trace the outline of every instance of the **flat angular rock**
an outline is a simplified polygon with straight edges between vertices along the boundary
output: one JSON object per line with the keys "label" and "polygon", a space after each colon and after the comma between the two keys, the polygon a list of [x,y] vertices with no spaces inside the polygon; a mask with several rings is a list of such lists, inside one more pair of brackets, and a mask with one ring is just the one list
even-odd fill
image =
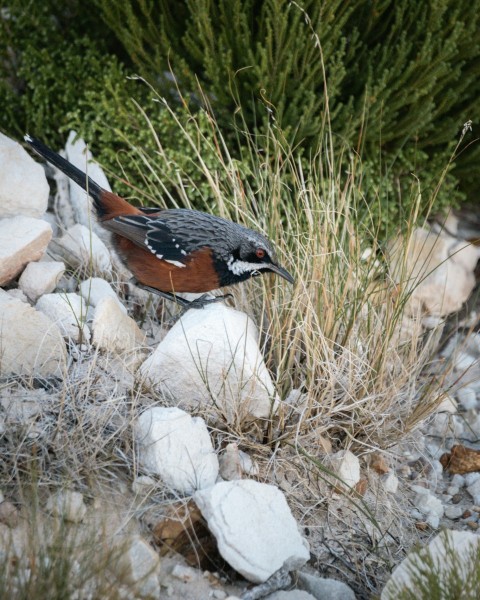
{"label": "flat angular rock", "polygon": [[[449,574],[454,568],[457,576],[465,581],[468,570],[478,568],[473,561],[472,554],[477,550],[480,543],[480,536],[469,532],[446,530],[439,534],[426,546],[417,551],[410,552],[406,558],[396,567],[381,594],[381,600],[395,600],[407,589],[409,593],[404,597],[411,597],[424,598],[427,581],[424,572],[428,554],[435,565],[435,577],[438,582],[438,590],[448,589],[443,582],[447,580]],[[452,554],[455,558],[456,564],[452,564]],[[420,586],[415,582],[418,577]]]}
{"label": "flat angular rock", "polygon": [[52,231],[50,225],[44,221],[30,217],[18,216],[0,220],[0,286],[9,282],[21,272],[28,263],[39,260],[43,256],[52,236]]}
{"label": "flat angular rock", "polygon": [[65,272],[65,266],[63,262],[51,261],[43,261],[39,262],[32,262],[27,265],[19,280],[19,287],[32,302],[35,302],[41,295],[53,292],[58,282]]}
{"label": "flat angular rock", "polygon": [[49,193],[49,187],[43,167],[32,158],[20,144],[0,133],[0,163],[1,167],[0,188],[0,218],[11,217],[18,215],[28,216],[37,218],[42,216],[47,209]]}
{"label": "flat angular rock", "polygon": [[71,339],[75,342],[83,343],[90,341],[90,331],[85,323],[87,312],[86,302],[78,294],[72,293],[56,293],[52,294],[45,294],[39,299],[36,305],[36,309],[49,317],[59,328],[64,338]]}
{"label": "flat angular rock", "polygon": [[28,304],[11,297],[0,289],[0,376],[21,375],[44,377],[61,376],[65,365],[66,357],[66,350],[64,341],[58,327],[45,315],[37,311]]}
{"label": "flat angular rock", "polygon": [[51,245],[52,252],[72,267],[86,269],[91,268],[97,274],[103,274],[107,275],[111,274],[112,268],[112,263],[110,253],[105,245],[95,232],[80,224],[76,224],[68,229],[64,236],[53,241]]}
{"label": "flat angular rock", "polygon": [[213,485],[218,475],[218,460],[212,445],[205,422],[200,417],[194,417],[175,407],[155,407],[146,410],[137,420],[135,424],[135,438],[138,445],[138,461],[145,471],[159,476],[168,487],[184,493],[189,493]]}
{"label": "flat angular rock", "polygon": [[95,309],[92,327],[93,335],[93,343],[101,349],[119,354],[129,353],[133,353],[143,347],[145,343],[145,336],[134,320],[127,315],[118,301],[118,300],[111,297],[103,297],[99,302]]}
{"label": "flat angular rock", "polygon": [[218,483],[213,486],[195,493],[194,500],[208,523],[208,527],[216,538],[220,554],[232,567],[250,581],[258,583],[264,582],[283,566],[288,570],[294,570],[303,566],[309,559],[310,555],[307,543],[301,536],[283,493],[277,487],[250,480],[238,480]]}
{"label": "flat angular rock", "polygon": [[121,302],[116,293],[108,282],[101,278],[93,277],[82,281],[79,287],[79,291],[83,298],[88,302],[89,306],[96,307],[104,297],[108,297],[113,298],[118,304],[123,313],[127,314],[127,309]]}
{"label": "flat angular rock", "polygon": [[[215,418],[221,414],[223,420],[239,422],[243,420],[269,418],[276,397],[273,385],[257,343],[258,335],[255,325],[245,314],[217,303],[209,305],[200,310],[191,309],[177,321],[154,352],[142,365],[140,371],[146,382],[161,393],[173,398],[183,407],[211,406],[211,415]],[[181,364],[181,377],[179,370]]]}

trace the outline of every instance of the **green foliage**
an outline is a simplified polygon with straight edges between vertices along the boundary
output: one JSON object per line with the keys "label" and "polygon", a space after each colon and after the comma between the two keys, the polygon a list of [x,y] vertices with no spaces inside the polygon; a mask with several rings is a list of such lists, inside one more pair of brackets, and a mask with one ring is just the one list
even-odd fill
{"label": "green foliage", "polygon": [[[384,177],[389,178],[394,194],[384,202],[397,203],[397,214],[415,181],[411,173],[419,177],[425,202],[433,192],[466,120],[480,121],[480,106],[477,101],[480,89],[480,8],[478,0],[458,2],[450,0],[431,3],[356,0],[304,1],[276,0],[182,0],[173,4],[167,0],[129,0],[120,4],[111,0],[96,0],[102,9],[105,20],[116,33],[141,74],[168,89],[170,83],[163,76],[171,67],[182,88],[195,90],[199,79],[223,127],[232,128],[232,115],[253,130],[264,133],[269,125],[279,128],[289,143],[315,149],[325,121],[329,119],[336,139],[353,146],[370,164],[371,181],[366,181],[369,194]],[[436,200],[436,208],[450,206],[461,197],[456,188],[458,180],[452,175]],[[461,158],[462,177],[469,172],[471,182],[479,187],[472,167],[480,157],[478,144]]]}

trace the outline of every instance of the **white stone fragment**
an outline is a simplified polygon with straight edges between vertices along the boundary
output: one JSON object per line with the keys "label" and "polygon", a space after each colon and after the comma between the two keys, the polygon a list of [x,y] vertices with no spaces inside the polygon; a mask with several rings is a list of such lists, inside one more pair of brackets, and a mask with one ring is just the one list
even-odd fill
{"label": "white stone fragment", "polygon": [[219,469],[218,460],[212,445],[205,422],[200,417],[194,417],[175,407],[154,407],[143,412],[137,420],[134,427],[136,441],[138,445],[138,461],[145,471],[159,476],[169,488],[188,494],[200,489],[213,485],[217,478]]}
{"label": "white stone fragment", "polygon": [[21,215],[39,218],[44,214],[47,208],[49,193],[49,187],[43,167],[34,160],[20,144],[0,133],[0,163],[1,167],[0,186],[0,218],[11,217],[17,215]]}
{"label": "white stone fragment", "polygon": [[[434,572],[435,578],[438,582],[438,589],[447,589],[446,582],[453,568],[457,569],[456,576],[461,577],[465,582],[468,570],[474,569],[473,556],[480,542],[480,536],[470,532],[446,530],[440,533],[425,547],[417,551],[410,552],[400,565],[396,567],[381,594],[381,600],[396,600],[402,595],[421,598],[425,597],[424,590],[428,589],[425,571],[425,565],[431,562],[425,558],[429,555],[434,565]],[[457,559],[453,565],[451,558],[452,553]],[[403,594],[404,590],[409,590],[409,594]]]}
{"label": "white stone fragment", "polygon": [[231,443],[226,446],[225,451],[219,456],[220,476],[225,480],[231,481],[229,480],[241,479],[244,475],[257,476],[259,472],[258,464],[254,463],[250,456],[238,448],[238,444],[234,443]]}
{"label": "white stone fragment", "polygon": [[447,506],[444,513],[446,517],[453,520],[458,519],[461,517],[464,511],[464,507],[460,506],[459,504],[455,505]]}
{"label": "white stone fragment", "polygon": [[[146,382],[187,407],[210,405],[213,419],[220,417],[228,422],[240,422],[245,419],[266,418],[271,414],[276,397],[275,389],[257,344],[258,333],[251,319],[243,313],[217,303],[206,306],[203,310],[190,310],[176,322],[152,355],[142,365],[140,371]],[[179,365],[181,365],[181,377],[179,377]]]}
{"label": "white stone fragment", "polygon": [[64,338],[73,340],[75,342],[88,342],[90,339],[90,331],[85,323],[87,311],[87,307],[85,302],[78,294],[72,293],[55,293],[43,295],[38,301],[35,308],[49,317],[59,328]]}
{"label": "white stone fragment", "polygon": [[335,453],[325,456],[324,459],[325,466],[332,471],[337,476],[332,480],[332,484],[336,487],[341,487],[347,490],[355,486],[360,480],[360,463],[358,458],[353,453],[348,450],[342,450]]}
{"label": "white stone fragment", "polygon": [[477,482],[480,478],[480,472],[474,471],[476,472],[471,472],[464,475],[465,485],[467,487],[472,485]]}
{"label": "white stone fragment", "polygon": [[480,479],[477,479],[476,481],[467,487],[467,489],[468,493],[472,496],[474,504],[479,505],[480,503]]}
{"label": "white stone fragment", "polygon": [[43,261],[41,262],[32,262],[27,265],[19,280],[19,287],[33,303],[39,298],[44,294],[53,292],[58,282],[65,272],[65,266],[63,262],[51,261]]}
{"label": "white stone fragment", "polygon": [[456,486],[459,488],[461,488],[466,485],[465,484],[465,477],[460,474],[454,474],[452,478],[451,485]]}
{"label": "white stone fragment", "polygon": [[66,359],[66,351],[64,342],[58,327],[46,316],[38,312],[28,304],[13,298],[0,289],[0,376],[21,375],[45,377],[54,376],[58,377],[62,375]]}
{"label": "white stone fragment", "polygon": [[[92,153],[87,148],[84,140],[80,138],[75,139],[77,135],[75,131],[70,131],[65,148],[67,159],[75,166],[85,173],[96,183],[108,191],[112,191],[104,172],[97,162],[93,160]],[[69,180],[70,200],[73,211],[75,222],[81,224],[88,228],[94,223],[94,230],[97,224],[92,217],[90,213],[90,201],[85,190],[72,180]]]}
{"label": "white stone fragment", "polygon": [[107,296],[100,300],[95,309],[92,326],[93,336],[93,343],[101,349],[119,354],[132,353],[143,347],[145,343],[145,336],[134,320],[127,315],[121,307],[119,301]]}
{"label": "white stone fragment", "polygon": [[444,515],[444,507],[441,501],[427,489],[420,486],[412,486],[412,489],[416,494],[413,500],[414,506],[425,516],[428,523],[434,528],[438,527],[439,523],[439,519]]}
{"label": "white stone fragment", "polygon": [[477,405],[477,398],[475,390],[470,387],[466,386],[467,387],[460,388],[457,392],[457,396],[458,400],[462,407],[466,410],[475,409]]}
{"label": "white stone fragment", "polygon": [[386,492],[395,494],[398,489],[399,481],[397,477],[394,472],[389,472],[381,477],[380,479],[382,486]]}
{"label": "white stone fragment", "polygon": [[9,282],[17,276],[29,262],[37,261],[43,256],[52,236],[52,231],[50,225],[44,221],[30,217],[18,216],[0,220],[0,286]]}
{"label": "white stone fragment", "polygon": [[221,483],[195,493],[194,500],[207,521],[210,530],[216,538],[220,554],[231,566],[248,580],[254,582],[264,582],[282,567],[291,570],[301,568],[310,557],[308,545],[299,533],[296,522],[291,513],[283,493],[277,487],[250,480],[239,480]]}
{"label": "white stone fragment", "polygon": [[79,288],[80,293],[90,306],[96,307],[104,297],[109,297],[115,300],[118,304],[121,310],[127,315],[127,309],[121,302],[117,295],[109,283],[104,279],[96,277],[92,277],[85,280],[80,283]]}
{"label": "white stone fragment", "polygon": [[285,591],[281,590],[268,595],[266,598],[269,600],[316,600],[315,596],[305,591],[299,590],[295,590]]}
{"label": "white stone fragment", "polygon": [[121,540],[116,545],[116,554],[118,553],[118,559],[110,562],[109,566],[119,580],[126,585],[135,587],[135,598],[141,598],[156,599],[160,598],[160,584],[158,574],[160,559],[158,555],[143,539],[138,536],[131,536],[133,537]]}
{"label": "white stone fragment", "polygon": [[82,522],[87,512],[87,508],[84,502],[82,493],[70,490],[63,490],[65,491],[60,491],[50,496],[46,505],[46,510],[53,515],[61,518],[65,521],[74,523],[78,523]]}
{"label": "white stone fragment", "polygon": [[76,224],[68,229],[66,233],[60,238],[53,241],[51,245],[53,253],[57,254],[68,264],[75,268],[79,267],[84,269],[91,268],[95,273],[100,274],[110,275],[112,270],[112,263],[110,253],[105,245],[95,232],[80,224]]}

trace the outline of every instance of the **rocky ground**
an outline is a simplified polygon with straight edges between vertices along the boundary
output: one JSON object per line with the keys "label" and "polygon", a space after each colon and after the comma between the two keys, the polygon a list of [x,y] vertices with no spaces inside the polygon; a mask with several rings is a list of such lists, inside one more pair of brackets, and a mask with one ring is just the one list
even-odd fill
{"label": "rocky ground", "polygon": [[[333,447],[327,439],[319,438],[316,456],[325,470],[323,478],[291,447],[262,447],[262,424],[284,401],[300,414],[303,394],[294,392],[286,399],[278,398],[260,352],[256,325],[244,312],[220,303],[179,316],[165,311],[163,303],[129,284],[129,275],[109,248],[108,236],[90,217],[84,192],[47,167],[57,192],[52,196],[44,170],[17,143],[0,136],[0,428],[2,451],[0,522],[1,551],[9,566],[2,573],[4,589],[16,598],[32,576],[32,555],[54,561],[49,552],[59,539],[70,544],[69,582],[77,597],[174,598],[340,598],[396,597],[395,580],[384,586],[393,567],[400,564],[416,542],[434,543],[439,557],[446,540],[437,535],[442,528],[458,532],[450,539],[457,549],[477,543],[480,538],[480,339],[474,271],[480,253],[464,241],[477,236],[477,227],[465,216],[414,234],[411,251],[417,280],[407,332],[419,325],[437,341],[438,349],[424,373],[425,381],[441,381],[442,396],[435,413],[399,444],[361,454]],[[70,137],[65,151],[68,159],[84,170],[84,145]],[[91,162],[88,175],[108,189],[108,182],[98,166]]]}

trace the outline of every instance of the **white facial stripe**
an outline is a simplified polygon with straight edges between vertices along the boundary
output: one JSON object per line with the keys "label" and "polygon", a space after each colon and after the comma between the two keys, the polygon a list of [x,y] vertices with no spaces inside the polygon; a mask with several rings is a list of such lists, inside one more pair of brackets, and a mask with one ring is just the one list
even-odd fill
{"label": "white facial stripe", "polygon": [[253,272],[258,271],[262,268],[269,268],[269,263],[251,263],[244,261],[234,260],[231,255],[227,262],[228,269],[235,275],[239,275],[243,274],[247,272]]}

